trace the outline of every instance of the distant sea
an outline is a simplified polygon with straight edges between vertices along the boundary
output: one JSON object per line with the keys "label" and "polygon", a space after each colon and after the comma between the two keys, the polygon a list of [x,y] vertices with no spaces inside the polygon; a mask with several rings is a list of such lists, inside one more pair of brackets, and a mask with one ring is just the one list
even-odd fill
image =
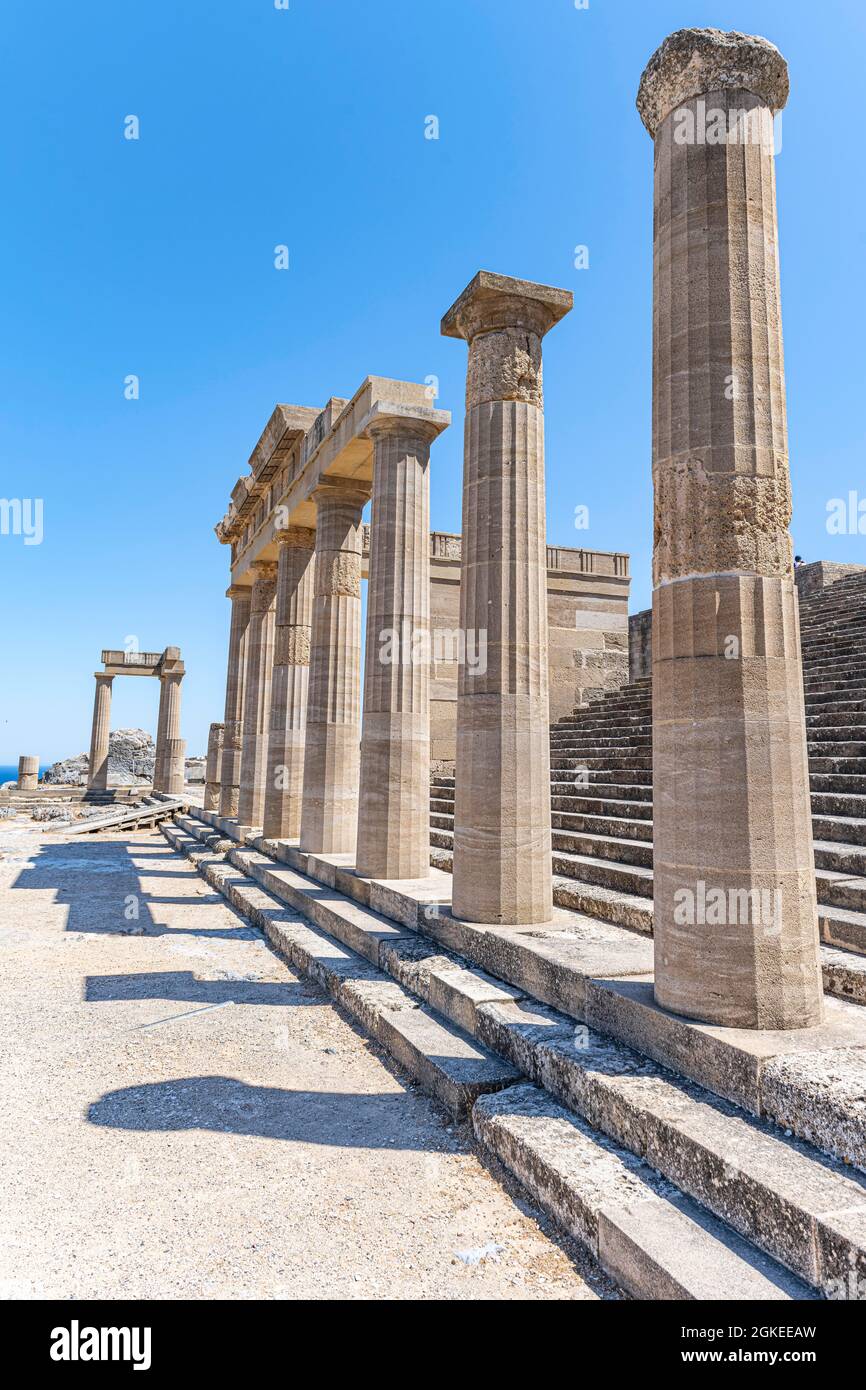
{"label": "distant sea", "polygon": [[[8,781],[17,781],[18,773],[18,768],[17,763],[13,765],[0,765],[0,785]],[[39,772],[40,779],[51,764],[40,765]]]}

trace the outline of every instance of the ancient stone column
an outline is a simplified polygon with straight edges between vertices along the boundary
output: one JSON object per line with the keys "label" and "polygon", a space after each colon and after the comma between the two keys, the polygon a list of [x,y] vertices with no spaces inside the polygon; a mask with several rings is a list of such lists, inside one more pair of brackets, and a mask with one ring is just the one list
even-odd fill
{"label": "ancient stone column", "polygon": [[213,812],[219,812],[221,785],[221,770],[224,724],[220,722],[210,723],[207,750],[205,791],[204,795],[204,809]]}
{"label": "ancient stone column", "polygon": [[276,603],[276,624],[263,830],[265,838],[297,839],[300,833],[306,720],[315,562],[315,529],[290,527],[277,532],[279,551]]}
{"label": "ancient stone column", "polygon": [[429,450],[432,441],[448,421],[444,412],[377,407],[368,429],[375,445],[370,550],[356,866],[361,875],[389,879],[427,877],[430,861],[430,623]]}
{"label": "ancient stone column", "polygon": [[186,740],[179,738],[168,738],[165,743],[164,766],[164,783],[162,790],[171,795],[175,796],[183,794],[185,783],[185,768]]}
{"label": "ancient stone column", "polygon": [[238,813],[243,727],[243,709],[248,631],[250,622],[252,586],[233,585],[226,592],[232,603],[227,672],[224,727],[221,764],[220,813],[223,817],[234,818]]}
{"label": "ancient stone column", "polygon": [[254,575],[247,643],[245,682],[243,701],[244,719],[237,820],[243,827],[261,827],[263,818],[274,645],[275,602],[277,567],[274,562],[258,561],[250,567]]}
{"label": "ancient stone column", "polygon": [[18,773],[17,784],[18,790],[34,790],[38,789],[39,769],[39,760],[37,756],[20,755],[18,763]]}
{"label": "ancient stone column", "polygon": [[788,528],[791,512],[781,320],[772,118],[788,99],[788,71],[782,55],[766,40],[715,30],[682,30],[668,38],[650,60],[640,84],[637,108],[655,144],[653,473],[655,497],[653,680],[655,992],[659,1005],[712,1024],[765,1029],[803,1028],[820,1022],[822,1002],[798,616]]}
{"label": "ancient stone column", "polygon": [[551,829],[549,747],[547,580],[541,346],[543,335],[572,308],[570,292],[480,271],[442,320],[443,334],[468,340],[463,497],[463,546],[460,591],[461,641],[466,645],[459,667],[457,708],[453,912],[466,920],[507,925],[546,922],[552,917]]}
{"label": "ancient stone column", "polygon": [[[167,793],[176,794],[183,791],[183,777],[179,788],[177,784],[176,758],[178,743],[183,742],[180,738],[181,684],[183,672],[167,670],[160,677],[160,704],[155,755],[154,790]],[[174,652],[178,649],[166,649]],[[170,762],[174,757],[175,763]]]}
{"label": "ancient stone column", "polygon": [[95,672],[96,683],[87,787],[91,789],[105,790],[108,786],[108,772],[111,702],[113,676],[100,672]]}
{"label": "ancient stone column", "polygon": [[360,725],[360,667],[362,511],[370,495],[370,485],[353,479],[324,477],[312,495],[317,505],[315,582],[308,695],[300,848],[313,853],[353,853],[356,844]]}

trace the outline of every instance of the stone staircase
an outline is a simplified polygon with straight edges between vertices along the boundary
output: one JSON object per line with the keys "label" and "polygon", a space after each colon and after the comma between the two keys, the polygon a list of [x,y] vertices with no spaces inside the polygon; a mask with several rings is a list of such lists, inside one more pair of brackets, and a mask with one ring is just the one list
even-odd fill
{"label": "stone staircase", "polygon": [[[825,987],[829,993],[866,1004],[866,573],[856,573],[801,601],[800,612],[817,891]],[[556,904],[632,930],[652,932],[652,680],[637,680],[560,720],[551,729],[551,794],[553,837],[554,897]],[[450,869],[453,838],[454,777],[435,775],[431,789],[431,860],[438,868]]]}
{"label": "stone staircase", "polygon": [[162,834],[289,964],[320,987],[399,1067],[452,1114],[471,1123],[476,1139],[630,1296],[646,1299],[717,1299],[741,1301],[866,1298],[866,1025],[861,1008],[830,999],[827,1020],[804,1045],[796,1036],[698,1028],[653,1009],[647,977],[652,951],[647,938],[568,911],[548,931],[475,927],[450,915],[450,876],[438,870],[405,886],[358,877],[347,854],[315,856],[199,809],[161,823]]}

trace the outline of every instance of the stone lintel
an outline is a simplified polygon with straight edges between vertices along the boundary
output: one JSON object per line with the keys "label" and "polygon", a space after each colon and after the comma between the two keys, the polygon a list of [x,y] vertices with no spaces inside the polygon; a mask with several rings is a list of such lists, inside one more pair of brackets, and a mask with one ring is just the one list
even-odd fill
{"label": "stone lintel", "polygon": [[470,340],[477,334],[501,328],[526,328],[541,337],[573,308],[573,296],[570,291],[482,270],[477,273],[441,320],[441,335]]}
{"label": "stone lintel", "polygon": [[715,29],[685,28],[670,34],[651,57],[641,78],[637,99],[637,109],[648,132],[654,138],[659,126],[670,113],[689,100],[712,92],[740,90],[754,94],[775,113],[785,106],[789,91],[788,69],[785,59],[776,47],[765,38]]}

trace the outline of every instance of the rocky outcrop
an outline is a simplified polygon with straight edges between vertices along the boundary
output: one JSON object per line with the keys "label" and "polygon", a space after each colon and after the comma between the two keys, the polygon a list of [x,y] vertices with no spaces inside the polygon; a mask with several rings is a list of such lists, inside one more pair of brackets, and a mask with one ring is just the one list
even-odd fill
{"label": "rocky outcrop", "polygon": [[[122,729],[111,732],[109,740],[109,763],[108,770],[109,784],[115,786],[148,785],[152,783],[155,759],[155,745],[151,736],[143,729]],[[42,780],[44,784],[84,786],[87,781],[89,761],[87,754],[82,753],[75,757],[56,762],[48,768]],[[194,757],[186,759],[186,781],[194,783],[205,782],[205,757]]]}

